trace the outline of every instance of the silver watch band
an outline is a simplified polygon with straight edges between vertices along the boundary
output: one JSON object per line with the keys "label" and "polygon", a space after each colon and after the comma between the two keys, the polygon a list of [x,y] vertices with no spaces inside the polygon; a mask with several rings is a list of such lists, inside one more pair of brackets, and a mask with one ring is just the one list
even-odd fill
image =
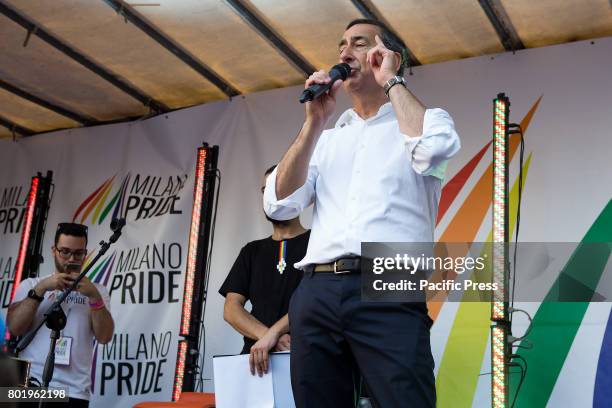
{"label": "silver watch band", "polygon": [[384,86],[384,90],[387,97],[389,96],[389,92],[392,87],[398,84],[400,84],[405,87],[405,82],[403,77],[399,76],[396,75],[386,82]]}

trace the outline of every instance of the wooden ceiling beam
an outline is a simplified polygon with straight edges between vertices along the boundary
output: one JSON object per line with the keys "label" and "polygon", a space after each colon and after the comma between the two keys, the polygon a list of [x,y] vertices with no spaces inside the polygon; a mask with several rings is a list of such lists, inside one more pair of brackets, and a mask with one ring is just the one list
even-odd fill
{"label": "wooden ceiling beam", "polygon": [[222,91],[226,95],[231,98],[240,94],[238,90],[209,67],[197,59],[183,47],[168,36],[145,19],[128,4],[120,0],[102,0],[107,4],[114,9],[117,13],[130,22],[167,50],[202,76]]}
{"label": "wooden ceiling beam", "polygon": [[170,111],[169,107],[149,96],[130,83],[120,77],[92,59],[78,51],[63,41],[47,30],[16,10],[10,7],[0,0],[0,12],[7,17],[27,30],[28,36],[35,35],[56,49],[74,60],[83,66],[109,82],[124,92],[128,94],[148,107],[152,110],[160,113]]}
{"label": "wooden ceiling beam", "polygon": [[317,69],[294,49],[281,35],[276,32],[258,16],[256,12],[249,7],[241,0],[225,0],[225,2],[246,22],[266,40],[290,63],[299,71],[308,78]]}
{"label": "wooden ceiling beam", "polygon": [[1,88],[17,96],[27,100],[35,104],[52,111],[63,116],[71,119],[84,125],[93,125],[98,123],[99,121],[92,117],[69,109],[32,94],[9,83],[1,79],[0,80],[0,88]]}
{"label": "wooden ceiling beam", "polygon": [[513,52],[517,50],[526,49],[503,6],[499,0],[479,0],[480,5],[489,20],[493,26],[505,50]]}
{"label": "wooden ceiling beam", "polygon": [[0,125],[5,127],[10,131],[12,132],[21,134],[23,136],[30,136],[34,134],[35,134],[35,132],[29,129],[19,125],[2,116],[0,116]]}

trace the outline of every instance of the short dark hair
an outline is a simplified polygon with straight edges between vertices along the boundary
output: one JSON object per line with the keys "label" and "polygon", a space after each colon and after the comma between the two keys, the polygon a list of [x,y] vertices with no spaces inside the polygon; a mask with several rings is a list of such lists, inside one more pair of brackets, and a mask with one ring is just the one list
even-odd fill
{"label": "short dark hair", "polygon": [[76,223],[59,223],[56,230],[54,244],[57,245],[60,235],[66,235],[85,238],[86,244],[88,240],[88,226]]}
{"label": "short dark hair", "polygon": [[272,173],[277,166],[276,164],[270,167],[265,171],[264,175],[267,176]]}
{"label": "short dark hair", "polygon": [[385,24],[380,21],[372,19],[356,19],[349,22],[345,30],[347,30],[355,25],[362,24],[368,24],[378,26],[381,30],[381,39],[386,47],[391,50],[400,53],[401,57],[401,63],[396,75],[403,76],[404,70],[408,63],[407,47],[401,38],[387,27]]}

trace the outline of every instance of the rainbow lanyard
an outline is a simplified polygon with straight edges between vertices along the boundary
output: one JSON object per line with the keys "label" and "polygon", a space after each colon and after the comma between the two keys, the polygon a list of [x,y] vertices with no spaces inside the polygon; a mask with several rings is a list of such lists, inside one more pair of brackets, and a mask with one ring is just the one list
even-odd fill
{"label": "rainbow lanyard", "polygon": [[280,274],[284,274],[283,273],[286,267],[286,241],[284,240],[279,243],[279,259],[278,263],[276,267]]}

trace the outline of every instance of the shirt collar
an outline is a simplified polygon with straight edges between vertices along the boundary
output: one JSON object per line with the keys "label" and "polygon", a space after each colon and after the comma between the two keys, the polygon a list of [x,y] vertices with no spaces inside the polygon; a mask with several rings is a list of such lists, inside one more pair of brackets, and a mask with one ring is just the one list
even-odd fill
{"label": "shirt collar", "polygon": [[[355,122],[364,121],[354,110],[355,109],[350,108],[343,113],[336,122],[335,127],[336,128],[342,127],[346,125],[349,125]],[[380,107],[376,115],[365,120],[365,122],[370,122],[375,120],[386,115],[392,111],[392,106],[391,102],[387,102]]]}

